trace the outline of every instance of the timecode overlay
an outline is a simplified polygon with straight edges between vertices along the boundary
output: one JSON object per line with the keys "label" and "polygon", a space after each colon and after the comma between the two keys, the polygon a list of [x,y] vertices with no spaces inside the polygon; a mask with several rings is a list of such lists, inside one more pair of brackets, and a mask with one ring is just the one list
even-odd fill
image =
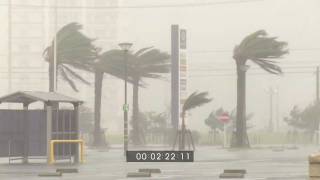
{"label": "timecode overlay", "polygon": [[127,151],[126,154],[126,158],[127,162],[193,162],[194,160],[194,152],[192,151]]}

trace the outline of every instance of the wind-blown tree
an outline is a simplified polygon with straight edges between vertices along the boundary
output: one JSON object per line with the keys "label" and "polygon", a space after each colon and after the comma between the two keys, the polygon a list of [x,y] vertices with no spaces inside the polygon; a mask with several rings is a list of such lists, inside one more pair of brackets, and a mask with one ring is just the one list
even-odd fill
{"label": "wind-blown tree", "polygon": [[287,43],[282,41],[278,41],[276,37],[268,37],[267,33],[263,30],[260,30],[244,38],[241,43],[234,48],[233,54],[233,58],[236,62],[237,74],[237,96],[236,135],[236,140],[234,144],[231,144],[231,147],[239,147],[241,148],[250,147],[248,140],[246,128],[246,77],[246,72],[248,68],[246,64],[247,61],[250,60],[259,66],[264,70],[272,74],[276,74],[278,75],[282,73],[281,68],[276,64],[277,62],[273,59],[277,59],[288,53],[288,50],[286,50]]}
{"label": "wind-blown tree", "polygon": [[43,57],[49,64],[49,90],[53,92],[53,86],[54,80],[53,75],[54,65],[53,63],[55,54],[57,55],[56,59],[57,69],[57,74],[71,86],[73,90],[78,91],[78,89],[74,80],[82,81],[81,82],[89,85],[89,81],[84,78],[72,69],[75,68],[81,70],[92,72],[92,64],[97,57],[98,52],[97,48],[93,44],[94,40],[87,37],[80,31],[82,29],[82,25],[74,22],[66,25],[60,29],[57,33],[56,42],[56,53],[54,52],[55,46],[55,41],[53,40],[50,46],[45,49],[43,53]]}
{"label": "wind-blown tree", "polygon": [[[146,83],[145,84],[144,79],[159,79],[163,78],[163,74],[166,74],[170,72],[170,64],[169,60],[170,56],[165,52],[161,52],[160,50],[149,47],[145,47],[147,48],[143,48],[132,54],[132,56],[128,58],[129,65],[132,70],[131,75],[133,82],[133,96],[132,119],[132,130],[131,139],[134,145],[140,145],[145,143],[143,131],[141,131],[139,120],[139,87],[145,87]],[[145,86],[141,86],[142,83]]]}
{"label": "wind-blown tree", "polygon": [[[96,61],[98,57],[102,59],[106,56],[105,54],[99,55],[99,50],[93,44],[94,40],[87,37],[81,32],[82,26],[77,23],[70,23],[63,27],[58,31],[56,39],[57,39],[57,53],[57,74],[71,86],[73,90],[78,92],[78,89],[75,80],[81,81],[86,84],[89,84],[89,81],[84,78],[71,68],[82,70],[89,72],[95,73],[95,100],[94,143],[92,144],[97,145],[102,144],[101,139],[100,116],[101,96],[102,95],[96,92],[101,92],[102,82],[102,74],[105,72],[122,72],[115,68],[118,64],[116,63],[121,63],[121,60],[117,61],[123,58],[119,58],[115,61],[109,60],[115,63],[104,63],[106,62],[102,60]],[[55,44],[54,39],[50,46],[45,49],[43,55],[46,61],[49,62],[49,67],[50,91],[53,91],[53,66]],[[100,106],[95,105],[100,103]],[[120,55],[120,51],[118,54]]]}
{"label": "wind-blown tree", "polygon": [[210,98],[208,98],[208,92],[203,92],[197,93],[199,92],[193,92],[186,100],[183,105],[181,114],[182,120],[181,135],[182,133],[181,141],[182,142],[178,144],[182,146],[178,148],[181,150],[184,150],[185,146],[185,137],[186,129],[185,120],[186,112],[187,112],[197,107],[203,106],[203,105],[208,103],[212,101],[212,99]]}
{"label": "wind-blown tree", "polygon": [[[141,49],[135,53],[127,53],[128,82],[133,84],[133,122],[131,123],[133,127],[131,135],[134,144],[139,144],[143,143],[143,132],[139,125],[138,119],[140,114],[139,111],[138,94],[139,87],[144,87],[145,83],[143,82],[143,78],[161,78],[161,73],[169,73],[169,65],[168,61],[169,55],[160,51],[156,49],[148,48],[150,47]],[[113,50],[107,51],[98,56],[98,61],[94,64],[95,80],[95,139],[94,144],[100,144],[100,136],[101,127],[100,129],[101,113],[101,103],[103,80],[103,75],[106,73],[121,79],[125,79],[125,74],[124,70],[125,62],[124,52],[121,50],[117,50]]]}
{"label": "wind-blown tree", "polygon": [[210,127],[211,131],[212,133],[213,131],[213,141],[214,145],[216,142],[216,138],[218,130],[219,131],[223,131],[223,126],[224,126],[222,122],[219,120],[219,116],[220,116],[225,112],[223,108],[219,108],[218,110],[214,111],[213,110],[205,120],[205,124]]}
{"label": "wind-blown tree", "polygon": [[[101,140],[104,135],[104,134],[101,130],[101,111],[102,91],[104,76],[104,74],[108,74],[120,79],[125,79],[125,74],[124,70],[125,64],[124,52],[121,50],[114,49],[116,50],[110,50],[105,52],[100,55],[99,55],[97,60],[93,65],[93,66],[95,77],[94,83],[95,87],[95,92],[94,117],[95,121],[94,130],[94,140],[93,145],[97,146],[102,145],[105,143]],[[128,65],[128,82],[133,84],[131,72],[134,71],[130,68],[133,66]],[[132,59],[133,57],[129,52],[128,55],[128,59]],[[130,64],[129,60],[127,64]]]}
{"label": "wind-blown tree", "polygon": [[[305,122],[305,126],[306,132],[309,136],[310,143],[311,141],[312,143],[315,134],[316,134],[319,129],[320,110],[320,104],[319,102],[315,102],[306,107],[302,113],[301,116],[302,121]],[[318,137],[317,135],[317,139],[318,141]]]}
{"label": "wind-blown tree", "polygon": [[302,111],[296,106],[295,105],[291,111],[290,110],[290,115],[289,117],[285,117],[284,120],[288,125],[295,128],[295,130],[298,129],[304,130],[309,136],[310,143],[313,139],[314,135],[318,129],[319,125],[320,113],[320,104],[316,102],[309,105]]}
{"label": "wind-blown tree", "polygon": [[[149,137],[153,140],[158,137],[166,137],[168,128],[167,119],[168,121],[168,116],[166,112],[159,113],[151,111],[152,112],[140,112],[139,118],[140,128],[141,128],[140,131],[144,131],[142,132],[149,135]],[[133,122],[131,120],[131,126]]]}
{"label": "wind-blown tree", "polygon": [[289,114],[289,116],[284,118],[284,122],[285,122],[290,126],[296,128],[300,128],[298,129],[305,127],[305,126],[301,119],[301,115],[302,113],[298,106],[295,105],[292,109]]}

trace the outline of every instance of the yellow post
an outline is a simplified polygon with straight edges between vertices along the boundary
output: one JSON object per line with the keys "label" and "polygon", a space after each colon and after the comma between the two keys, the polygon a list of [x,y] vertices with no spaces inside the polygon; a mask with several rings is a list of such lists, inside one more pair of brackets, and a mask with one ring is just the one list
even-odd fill
{"label": "yellow post", "polygon": [[53,164],[55,162],[54,153],[54,145],[57,143],[76,143],[80,145],[80,162],[83,163],[84,161],[84,141],[81,139],[77,139],[75,140],[51,140],[50,143],[50,157],[49,164]]}

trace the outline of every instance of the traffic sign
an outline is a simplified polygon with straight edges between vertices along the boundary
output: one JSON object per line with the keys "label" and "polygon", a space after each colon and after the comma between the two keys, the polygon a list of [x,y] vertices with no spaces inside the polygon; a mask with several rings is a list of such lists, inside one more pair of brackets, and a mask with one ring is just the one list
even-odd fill
{"label": "traffic sign", "polygon": [[123,110],[124,112],[128,112],[129,110],[129,105],[128,104],[124,104],[123,106]]}
{"label": "traffic sign", "polygon": [[218,118],[220,122],[224,123],[228,123],[230,121],[230,117],[228,113],[226,111],[225,113],[221,113],[223,114],[218,117],[220,118]]}

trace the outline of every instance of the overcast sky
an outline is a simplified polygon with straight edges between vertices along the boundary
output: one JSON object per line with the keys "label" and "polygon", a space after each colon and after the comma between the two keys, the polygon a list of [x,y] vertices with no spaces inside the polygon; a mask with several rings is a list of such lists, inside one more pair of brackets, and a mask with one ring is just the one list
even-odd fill
{"label": "overcast sky", "polygon": [[[302,107],[312,102],[315,98],[315,78],[314,71],[320,60],[320,46],[317,42],[320,38],[320,1],[314,0],[273,0],[249,1],[241,3],[237,1],[197,1],[167,0],[163,1],[153,0],[122,0],[120,6],[172,5],[194,3],[199,5],[183,7],[143,8],[127,8],[120,9],[119,41],[126,40],[134,42],[134,49],[152,45],[163,50],[170,51],[170,24],[179,24],[181,28],[187,29],[187,34],[189,73],[188,86],[190,94],[193,90],[208,91],[215,100],[208,105],[193,111],[189,120],[189,124],[200,129],[206,128],[203,121],[212,109],[222,106],[229,110],[235,108],[236,100],[236,85],[235,64],[232,58],[232,50],[245,36],[260,29],[266,30],[270,36],[277,36],[281,40],[289,43],[290,54],[279,60],[279,65],[283,67],[284,75],[280,76],[268,75],[252,64],[247,77],[247,112],[255,114],[253,122],[258,129],[267,126],[269,118],[269,99],[268,91],[270,87],[278,89],[279,97],[279,116],[280,122],[287,115],[292,106],[296,104]],[[164,104],[169,105],[169,82],[149,81],[150,85],[141,95],[141,110],[154,110],[163,108]],[[274,100],[274,113],[276,110],[276,94]],[[205,6],[200,4],[207,2],[213,3]],[[165,96],[167,100],[162,100],[161,96]],[[280,127],[284,127],[284,123],[280,123]],[[234,2],[232,3],[220,3],[221,2]],[[168,89],[166,93],[162,90]]]}
{"label": "overcast sky", "polygon": [[[93,38],[97,38],[97,44],[102,43],[100,36],[111,35],[108,41],[108,45],[101,47],[105,50],[117,47],[118,42],[127,41],[134,43],[133,50],[148,46],[153,46],[170,53],[170,28],[173,23],[187,30],[187,40],[188,82],[189,94],[196,90],[209,92],[214,101],[203,107],[193,110],[188,120],[189,127],[199,130],[208,130],[203,121],[212,110],[222,106],[228,110],[234,109],[236,104],[236,87],[235,64],[232,58],[232,49],[247,35],[261,29],[266,30],[270,36],[278,36],[279,40],[288,42],[290,51],[283,59],[279,59],[279,65],[283,67],[284,75],[276,76],[265,73],[252,63],[247,76],[247,113],[255,113],[252,122],[257,130],[268,126],[270,96],[268,92],[271,87],[279,94],[279,117],[281,127],[286,127],[282,120],[294,105],[298,105],[303,108],[315,100],[315,69],[320,63],[320,46],[317,42],[320,38],[320,0],[314,0],[157,0],[113,0],[103,2],[99,0],[59,0],[58,6],[79,6],[80,8],[72,9],[64,8],[59,10],[58,21],[59,27],[71,22],[76,21],[84,25],[85,34]],[[123,101],[123,82],[112,79],[106,79],[103,93],[104,112],[102,115],[104,127],[121,129],[122,123],[121,105]],[[170,78],[165,81],[146,80],[149,86],[141,91],[140,98],[141,111],[155,111],[159,112],[167,110],[170,105]],[[42,51],[51,41],[53,34],[53,9],[46,7],[42,11],[41,7],[25,7],[28,13],[30,22],[41,20],[41,17],[36,18],[37,13],[31,13],[37,10],[41,15],[45,14],[44,20],[49,20],[49,30],[38,46],[36,58],[24,55],[29,61],[33,60],[35,64],[45,64],[42,57]],[[7,51],[7,0],[0,0],[1,7],[0,16],[4,28],[0,28],[0,36],[5,39],[0,42],[0,56],[6,59]],[[63,81],[59,81],[61,87],[58,91],[76,96],[86,101],[90,107],[93,107],[93,87],[81,86],[81,93],[74,93]],[[24,89],[39,90],[34,84],[24,82],[31,75],[39,78],[39,74],[24,74],[14,81],[17,85],[25,85]],[[32,24],[25,24],[21,29],[19,24],[15,24],[12,29],[23,35],[32,35],[43,30],[28,31],[29,27],[37,28]],[[78,13],[83,10],[81,6],[95,6],[95,1],[114,8],[90,8],[83,13]],[[33,1],[13,0],[13,4],[41,5],[42,0]],[[47,90],[47,67],[43,66],[42,76],[43,80],[41,88]],[[277,95],[273,95],[274,114],[272,119],[276,119]],[[0,87],[2,94],[7,92],[7,81]],[[27,42],[28,38],[13,42],[14,49],[21,42]],[[3,60],[0,67],[5,70],[7,61]],[[14,13],[18,13],[24,7],[15,7]],[[88,19],[96,20],[96,24],[86,23]],[[24,46],[18,46],[21,50],[32,51]],[[47,5],[52,5],[54,1],[49,1]],[[2,72],[4,82],[6,72]],[[93,75],[87,77],[93,81]],[[13,19],[17,22],[24,19]],[[31,45],[35,45],[34,41],[30,41]],[[26,60],[23,56],[20,60]],[[101,24],[97,23],[101,19]],[[96,31],[91,31],[97,27]]]}

